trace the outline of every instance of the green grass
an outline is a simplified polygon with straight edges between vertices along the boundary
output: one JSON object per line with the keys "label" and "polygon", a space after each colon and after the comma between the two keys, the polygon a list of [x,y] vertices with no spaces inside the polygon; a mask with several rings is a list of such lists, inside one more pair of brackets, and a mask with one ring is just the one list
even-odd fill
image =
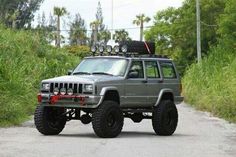
{"label": "green grass", "polygon": [[34,111],[37,101],[36,96],[39,88],[39,84],[42,79],[53,77],[61,75],[66,74],[68,69],[72,69],[77,63],[78,65],[80,59],[71,54],[66,53],[64,49],[58,49],[51,46],[46,43],[37,33],[22,31],[14,31],[10,29],[6,29],[0,25],[0,126],[16,125],[22,122],[27,119]]}
{"label": "green grass", "polygon": [[209,56],[203,60],[201,64],[195,64],[190,67],[187,71],[183,79],[183,92],[186,101],[201,110],[209,111],[215,115],[223,118],[231,122],[236,122],[236,56],[235,49],[231,48],[227,48],[219,45],[218,47],[212,49]]}

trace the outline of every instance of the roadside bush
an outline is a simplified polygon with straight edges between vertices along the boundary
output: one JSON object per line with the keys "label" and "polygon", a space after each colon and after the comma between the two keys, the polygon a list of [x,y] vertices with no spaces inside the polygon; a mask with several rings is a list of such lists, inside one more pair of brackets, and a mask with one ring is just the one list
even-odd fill
{"label": "roadside bush", "polygon": [[6,29],[0,25],[0,126],[16,125],[27,119],[33,112],[35,107],[37,103],[36,96],[39,88],[39,84],[41,80],[47,78],[61,75],[66,74],[68,69],[70,69],[79,63],[80,58],[73,55],[69,55],[62,49],[55,48],[47,44],[47,42],[35,33],[23,31],[14,31],[10,29]]}
{"label": "roadside bush", "polygon": [[221,45],[211,50],[209,57],[204,59],[201,64],[195,64],[190,67],[187,71],[183,79],[183,85],[185,100],[189,103],[195,105],[199,109],[208,111],[213,113],[213,114],[226,119],[233,122],[236,122],[236,76],[236,58],[235,49]]}
{"label": "roadside bush", "polygon": [[65,48],[68,53],[78,56],[81,58],[83,58],[89,55],[90,49],[88,46],[66,46]]}

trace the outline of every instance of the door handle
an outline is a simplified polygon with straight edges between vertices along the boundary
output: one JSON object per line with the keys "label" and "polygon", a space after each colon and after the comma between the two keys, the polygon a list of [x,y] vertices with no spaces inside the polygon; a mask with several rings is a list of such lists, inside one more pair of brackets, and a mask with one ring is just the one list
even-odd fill
{"label": "door handle", "polygon": [[158,83],[163,83],[165,81],[161,80],[158,80]]}
{"label": "door handle", "polygon": [[140,82],[144,83],[147,83],[147,80],[143,80]]}

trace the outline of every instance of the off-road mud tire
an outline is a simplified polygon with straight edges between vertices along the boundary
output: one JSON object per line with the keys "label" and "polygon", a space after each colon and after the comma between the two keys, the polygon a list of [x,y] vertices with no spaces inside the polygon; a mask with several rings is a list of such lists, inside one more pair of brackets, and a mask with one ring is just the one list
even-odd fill
{"label": "off-road mud tire", "polygon": [[62,115],[65,111],[65,109],[63,108],[50,107],[46,107],[41,105],[38,105],[36,108],[34,115],[34,122],[36,127],[39,132],[45,135],[57,135],[63,130],[66,123],[66,119],[67,118],[59,116]]}
{"label": "off-road mud tire", "polygon": [[161,102],[158,106],[154,108],[153,112],[152,125],[154,130],[157,135],[167,136],[172,135],[175,131],[177,126],[178,120],[178,114],[176,106],[172,101],[168,100],[163,100],[165,101],[161,101]]}
{"label": "off-road mud tire", "polygon": [[114,101],[105,101],[93,112],[92,117],[92,124],[95,134],[100,137],[105,138],[112,138],[117,137],[120,133],[122,129],[124,121],[124,119],[122,111],[120,108],[118,103]]}

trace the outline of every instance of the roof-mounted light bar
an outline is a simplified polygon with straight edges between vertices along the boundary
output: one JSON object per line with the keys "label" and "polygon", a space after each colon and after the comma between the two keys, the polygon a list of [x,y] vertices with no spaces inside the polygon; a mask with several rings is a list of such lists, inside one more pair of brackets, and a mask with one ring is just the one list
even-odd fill
{"label": "roof-mounted light bar", "polygon": [[113,47],[109,45],[103,46],[105,45],[95,45],[91,47],[91,52],[92,50],[93,55],[97,55],[96,54],[101,56],[105,53],[108,55],[124,55],[122,56],[131,55],[129,56],[136,55],[134,56],[143,55],[148,55],[152,56],[155,55],[155,43],[151,42],[133,41],[123,41]]}
{"label": "roof-mounted light bar", "polygon": [[99,46],[98,50],[101,56],[103,55],[104,50],[104,46]]}
{"label": "roof-mounted light bar", "polygon": [[106,47],[106,53],[107,51],[109,55],[111,55],[113,48],[112,50],[112,46],[108,45]]}

